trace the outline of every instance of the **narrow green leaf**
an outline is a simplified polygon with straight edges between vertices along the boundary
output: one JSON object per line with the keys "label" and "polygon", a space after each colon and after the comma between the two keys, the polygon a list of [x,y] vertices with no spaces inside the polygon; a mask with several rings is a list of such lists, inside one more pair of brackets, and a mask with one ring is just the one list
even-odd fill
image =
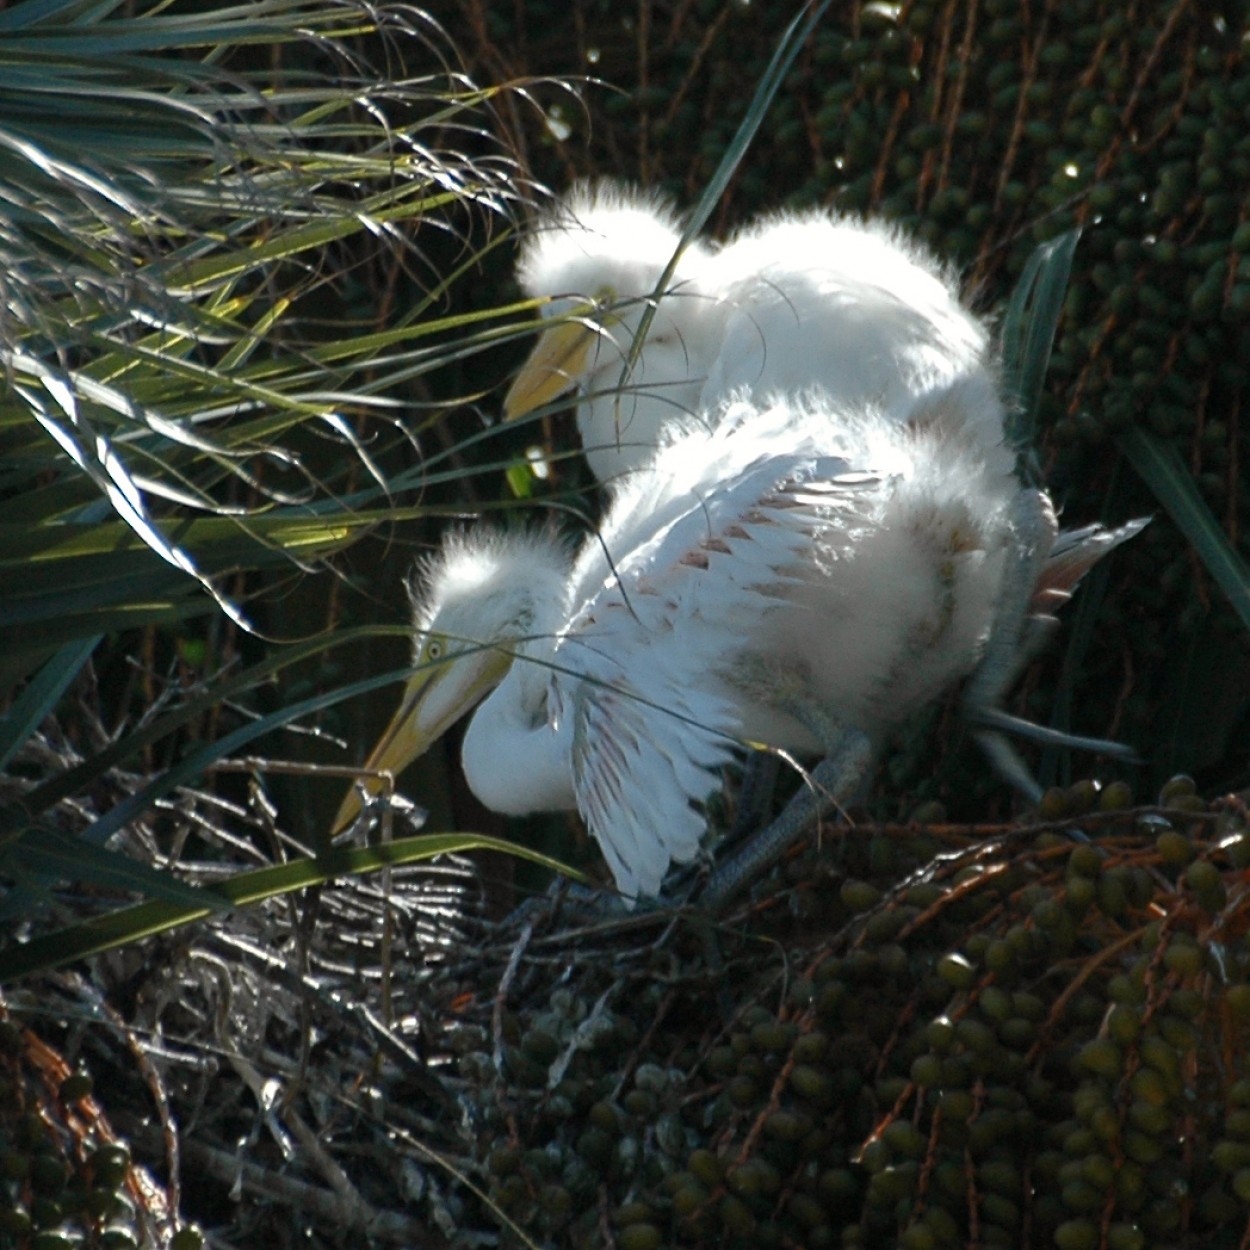
{"label": "narrow green leaf", "polygon": [[354,696],[370,692],[397,680],[402,674],[402,670],[360,680],[343,687],[311,697],[249,722],[238,729],[189,753],[180,761],[140,790],[119,802],[84,831],[83,837],[102,843],[158,800],[182,785],[191,783],[217,762],[230,756],[249,743],[274,730]]}
{"label": "narrow green leaf", "polygon": [[[22,0],[0,11],[0,32],[10,32],[29,28],[54,18],[65,18],[87,9],[95,7],[97,0]],[[117,0],[113,7],[118,7],[123,0]]]}
{"label": "narrow green leaf", "polygon": [[19,879],[28,874],[39,876],[49,881],[68,880],[90,883],[94,887],[131,891],[184,908],[223,910],[230,905],[218,894],[180,881],[172,874],[135,860],[123,854],[45,826],[30,826],[10,842],[6,838],[5,855],[9,867]]}
{"label": "narrow green leaf", "polygon": [[[740,165],[764,121],[770,106],[803,46],[831,4],[831,0],[808,0],[786,28],[758,84],[745,114],[720,161],[689,214],[677,248],[657,283],[653,294],[658,297],[669,287],[682,252],[699,235]],[[624,389],[630,374],[636,365],[656,310],[656,304],[653,300],[642,315],[617,385]]]}
{"label": "narrow green leaf", "polygon": [[[170,712],[148,723],[79,764],[45,782],[23,797],[26,808],[35,817],[74,793],[92,785],[110,769],[137,756],[140,752],[172,735],[186,725],[192,723],[207,711],[267,682],[276,674],[336,646],[351,646],[367,638],[410,635],[410,627],[406,625],[373,625],[335,631],[306,642],[278,649],[252,668],[217,681]],[[410,670],[403,669],[368,679],[367,691],[380,689],[390,682],[398,683],[410,677]],[[0,839],[8,827],[0,817]]]}
{"label": "narrow green leaf", "polygon": [[6,767],[17,751],[31,736],[56,704],[67,687],[88,660],[102,636],[97,634],[74,642],[62,648],[43,665],[0,719],[0,770]]}
{"label": "narrow green leaf", "polygon": [[[323,553],[338,550],[355,535],[391,517],[380,510],[367,513],[317,517],[303,513],[271,511],[268,515],[205,517],[189,520],[159,520],[153,523],[170,542],[176,542],[194,552],[209,572],[268,566],[276,552]],[[152,552],[128,527],[116,521],[99,524],[55,524],[36,526],[0,524],[0,572],[30,572],[32,566],[50,577],[69,578],[69,585],[92,584],[89,568],[95,561],[103,561],[109,578],[136,572],[152,563]],[[85,570],[82,582],[74,580],[74,568],[81,562]],[[107,566],[109,556],[126,563],[112,569]]]}
{"label": "narrow green leaf", "polygon": [[[697,236],[707,222],[754,140],[776,96],[802,48],[830,6],[831,0],[808,1],[787,26],[752,97],[742,121],[735,132],[717,168],[712,175],[691,212],[689,222],[683,234],[681,246],[685,246]],[[672,277],[667,273],[661,287]]]}
{"label": "narrow green leaf", "polygon": [[1224,592],[1246,628],[1250,630],[1250,567],[1233,546],[1200,494],[1189,471],[1174,447],[1151,433],[1133,427],[1120,436],[1119,443],[1133,467],[1147,484],[1194,548],[1210,574]]}
{"label": "narrow green leaf", "polygon": [[486,835],[467,833],[430,833],[365,848],[337,847],[318,857],[241,873],[202,892],[216,894],[212,907],[205,903],[185,906],[165,901],[153,901],[97,917],[22,944],[0,949],[0,982],[8,982],[204,919],[222,907],[246,906],[301,889],[324,885],[337,877],[365,874],[426,860],[439,855],[491,850],[523,858],[580,881],[585,879],[574,870],[527,847]]}
{"label": "narrow green leaf", "polygon": [[0,672],[6,671],[4,666],[24,655],[43,657],[50,650],[101,633],[172,623],[213,611],[213,602],[202,595],[182,599],[170,598],[118,604],[93,612],[72,612],[4,629],[0,635],[0,641],[4,654]]}
{"label": "narrow green leaf", "polygon": [[1074,229],[1042,244],[1032,253],[1010,298],[1002,329],[1004,389],[1009,399],[1006,426],[1009,443],[1017,448],[1032,449],[1035,440],[1037,416],[1041,393],[1080,235],[1079,229]]}

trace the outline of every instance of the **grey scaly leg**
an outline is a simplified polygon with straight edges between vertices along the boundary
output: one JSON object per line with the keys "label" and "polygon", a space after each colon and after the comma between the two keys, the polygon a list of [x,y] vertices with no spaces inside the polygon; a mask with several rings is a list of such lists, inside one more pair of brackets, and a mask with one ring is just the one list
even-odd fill
{"label": "grey scaly leg", "polygon": [[964,689],[964,716],[974,728],[975,737],[997,771],[1034,802],[1042,792],[1021,758],[1002,734],[1006,726],[997,707],[1044,634],[1045,626],[1029,614],[1033,594],[1054,542],[1057,526],[1048,498],[1039,491],[1021,490],[1012,504],[1013,551],[1004,576],[990,633],[983,656]]}
{"label": "grey scaly leg", "polygon": [[964,701],[968,718],[975,723],[985,710],[997,706],[1040,639],[1039,623],[1030,614],[1031,601],[1054,542],[1057,526],[1048,499],[1040,491],[1021,491],[1012,504],[1012,529],[1015,536],[1013,558],[1005,570],[990,634],[983,655],[966,688]]}
{"label": "grey scaly leg", "polygon": [[[748,753],[744,762],[737,806],[732,823],[716,844],[716,850],[723,856],[731,856],[734,848],[740,846],[764,827],[767,821],[780,768],[780,757],[772,751],[753,750]],[[699,881],[709,879],[714,872],[709,863],[710,857],[701,856],[695,862],[682,868],[670,870],[661,897],[676,906],[699,893]]]}
{"label": "grey scaly leg", "polygon": [[737,807],[734,820],[724,839],[725,845],[734,845],[762,827],[767,819],[780,769],[780,758],[772,751],[751,751],[744,762]]}
{"label": "grey scaly leg", "polygon": [[[1014,501],[1012,527],[1016,537],[1014,561],[1007,569],[985,654],[969,681],[964,694],[964,715],[994,769],[1031,802],[1038,802],[1043,791],[1007,738],[1007,733],[1045,745],[1055,745],[1114,757],[1127,762],[1138,762],[1132,749],[1104,739],[1084,737],[1044,727],[1006,713],[999,705],[1022,668],[1057,623],[1049,616],[1031,611],[1033,596],[1055,545],[1056,525],[1048,498],[1039,492],[1023,490]],[[1138,532],[1145,522],[1134,522],[1106,535],[1106,551]],[[1086,563],[1094,563],[1105,551],[1091,552]],[[1068,539],[1079,540],[1086,531],[1073,531]],[[1075,550],[1084,550],[1083,544],[1077,541]]]}
{"label": "grey scaly leg", "polygon": [[872,750],[867,736],[854,727],[845,727],[826,756],[772,824],[762,830],[714,870],[698,901],[711,912],[722,908],[750,881],[770,867],[814,821],[830,812],[854,792],[867,772],[872,760]]}

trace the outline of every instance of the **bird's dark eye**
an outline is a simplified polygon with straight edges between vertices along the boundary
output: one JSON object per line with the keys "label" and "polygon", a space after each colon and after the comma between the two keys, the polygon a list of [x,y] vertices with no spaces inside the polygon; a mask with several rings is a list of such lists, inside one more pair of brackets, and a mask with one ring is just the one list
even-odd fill
{"label": "bird's dark eye", "polygon": [[435,661],[441,658],[443,651],[443,644],[438,640],[432,639],[427,644],[425,650],[425,657],[427,661]]}

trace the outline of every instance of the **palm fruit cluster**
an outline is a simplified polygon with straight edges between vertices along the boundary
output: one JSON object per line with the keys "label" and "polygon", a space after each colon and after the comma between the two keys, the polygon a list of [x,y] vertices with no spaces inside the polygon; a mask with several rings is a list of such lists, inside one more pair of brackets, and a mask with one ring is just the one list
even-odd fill
{"label": "palm fruit cluster", "polygon": [[177,1228],[166,1212],[164,1192],[132,1164],[129,1148],[112,1130],[96,1100],[90,1073],[72,1069],[56,1051],[17,1023],[0,1006],[0,1246],[20,1250],[133,1250],[137,1247],[163,1247],[167,1250],[201,1250],[204,1237],[193,1227]]}
{"label": "palm fruit cluster", "polygon": [[1034,1245],[1069,1250],[1244,1246],[1250,1224],[1250,914],[1244,877],[1250,861],[1247,806],[1233,798],[1208,807],[1181,777],[1167,784],[1157,806],[1132,808],[1126,786],[1083,783],[1049,794],[1036,824],[994,831],[917,825],[858,830],[785,866],[709,945],[706,927],[657,915],[542,936],[541,926],[502,946],[480,983],[501,987],[475,1014],[460,1002],[450,1040],[477,1154],[485,1217],[509,1244],[582,1247],[864,1246],[880,1250]]}
{"label": "palm fruit cluster", "polygon": [[[1144,432],[1190,478],[1235,553],[1250,554],[1250,492],[1238,488],[1250,453],[1244,406],[1250,380],[1250,43],[1246,0],[1199,5],[1153,0],[1127,8],[1117,0],[1063,0],[1047,5],[919,0],[892,6],[871,1],[829,6],[775,99],[708,227],[722,233],[762,211],[819,204],[882,213],[915,231],[964,272],[967,295],[983,310],[1002,309],[1036,243],[1078,226],[1083,230],[1035,438],[1044,480],[1071,523],[1155,513],[1156,522],[1086,586],[1064,617],[1073,652],[1052,645],[1026,683],[1021,711],[1083,732],[1130,741],[1150,763],[1152,789],[1178,770],[1196,774],[1204,792],[1247,784],[1246,731],[1250,724],[1250,647],[1245,626],[1125,453],[1130,431]],[[552,90],[547,113],[519,112],[535,174],[557,189],[579,176],[630,177],[693,204],[731,142],[778,41],[798,7],[709,0],[667,7],[578,0],[573,21],[555,0],[519,0],[504,6],[435,5],[480,77],[592,74],[611,88],[585,87],[583,108]]]}

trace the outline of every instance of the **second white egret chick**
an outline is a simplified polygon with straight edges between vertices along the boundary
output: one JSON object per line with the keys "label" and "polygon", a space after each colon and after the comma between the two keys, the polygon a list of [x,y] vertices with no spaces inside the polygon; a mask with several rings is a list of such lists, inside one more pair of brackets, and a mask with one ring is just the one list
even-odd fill
{"label": "second white egret chick", "polygon": [[[711,420],[731,395],[750,395],[764,406],[775,396],[819,388],[840,408],[870,404],[897,420],[906,420],[920,397],[968,375],[994,386],[989,335],[982,323],[961,304],[953,278],[925,250],[885,223],[842,218],[821,210],[766,217],[741,231],[719,250],[697,242],[682,252],[666,290],[660,293],[623,395],[616,392],[643,312],[680,240],[680,221],[664,202],[624,186],[576,187],[523,245],[517,275],[527,295],[558,296],[546,315],[581,312],[576,321],[561,321],[543,334],[505,399],[505,415],[513,419],[578,387],[577,419],[588,463],[600,482],[644,463],[667,422],[682,419]],[[972,426],[988,457],[1007,459],[1001,404],[977,401],[958,415]]]}
{"label": "second white egret chick", "polygon": [[706,318],[715,308],[701,293],[700,279],[711,252],[698,242],[684,250],[651,316],[641,351],[621,390],[622,374],[653,294],[679,246],[682,226],[674,210],[663,198],[611,184],[579,185],[539,223],[524,245],[517,269],[518,282],[529,297],[553,297],[542,314],[555,322],[542,335],[505,399],[505,416],[521,417],[572,389],[578,389],[577,417],[584,453],[594,476],[603,483],[651,458],[666,423],[697,410],[716,329]]}

